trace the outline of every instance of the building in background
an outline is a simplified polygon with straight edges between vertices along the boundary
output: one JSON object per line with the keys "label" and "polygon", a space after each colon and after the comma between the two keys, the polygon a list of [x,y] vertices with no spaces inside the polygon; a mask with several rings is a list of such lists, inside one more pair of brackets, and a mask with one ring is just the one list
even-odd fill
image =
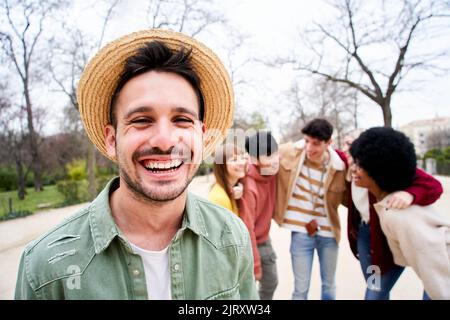
{"label": "building in background", "polygon": [[428,150],[435,148],[442,148],[450,145],[450,117],[442,117],[431,119],[414,121],[400,127],[399,130],[405,133],[411,140],[415,144],[416,152],[419,156],[423,156]]}

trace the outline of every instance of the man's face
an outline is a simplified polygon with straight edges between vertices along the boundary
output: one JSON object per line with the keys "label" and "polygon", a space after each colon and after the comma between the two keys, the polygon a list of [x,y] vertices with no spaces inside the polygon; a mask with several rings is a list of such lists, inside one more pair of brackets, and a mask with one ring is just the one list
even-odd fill
{"label": "man's face", "polygon": [[279,155],[277,151],[269,156],[267,156],[263,155],[259,157],[256,163],[257,163],[259,168],[260,174],[265,176],[274,175],[278,173],[279,167]]}
{"label": "man's face", "polygon": [[305,143],[306,157],[310,160],[314,162],[320,162],[323,160],[323,156],[326,151],[328,147],[331,143],[331,139],[328,141],[323,141],[313,137],[306,135],[305,136]]}
{"label": "man's face", "polygon": [[151,71],[137,76],[126,83],[120,93],[116,103],[117,128],[115,129],[110,125],[106,126],[105,131],[107,150],[110,156],[116,158],[119,166],[121,180],[125,181],[127,188],[139,197],[146,200],[159,201],[173,200],[182,194],[192,179],[200,164],[202,157],[202,142],[204,127],[199,120],[199,108],[198,99],[191,85],[182,77],[173,73]]}

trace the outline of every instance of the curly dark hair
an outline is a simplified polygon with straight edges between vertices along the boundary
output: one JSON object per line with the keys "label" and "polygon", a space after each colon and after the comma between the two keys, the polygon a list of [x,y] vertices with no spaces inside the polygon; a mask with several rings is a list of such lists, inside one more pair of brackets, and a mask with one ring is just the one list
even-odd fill
{"label": "curly dark hair", "polygon": [[367,173],[377,184],[382,190],[390,193],[396,191],[403,190],[411,185],[415,176],[416,168],[416,156],[414,146],[407,136],[403,133],[387,127],[374,127],[363,132],[351,145],[350,152],[356,164],[367,172]]}

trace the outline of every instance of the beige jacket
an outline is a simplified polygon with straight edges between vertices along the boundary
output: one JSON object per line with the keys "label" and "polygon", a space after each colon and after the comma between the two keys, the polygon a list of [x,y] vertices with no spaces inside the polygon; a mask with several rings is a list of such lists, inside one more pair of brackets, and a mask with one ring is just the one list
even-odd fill
{"label": "beige jacket", "polygon": [[[280,225],[285,226],[284,219],[289,201],[293,191],[295,182],[300,172],[305,160],[304,141],[301,140],[295,143],[289,142],[279,146],[280,165],[277,182],[277,201],[274,213],[274,220]],[[339,242],[340,238],[340,223],[337,210],[339,205],[346,199],[346,182],[345,178],[346,172],[345,164],[333,148],[329,147],[328,151],[330,155],[330,165],[328,171],[327,178],[324,185],[325,196],[324,196],[326,212],[329,218],[336,241]]]}
{"label": "beige jacket", "polygon": [[427,206],[423,206],[413,205],[403,210],[386,209],[386,203],[388,196],[374,206],[379,216],[381,227],[386,237],[394,258],[395,263],[399,265],[412,267],[418,276],[422,281],[426,292],[433,299],[450,299],[450,215],[441,214],[435,204]]}

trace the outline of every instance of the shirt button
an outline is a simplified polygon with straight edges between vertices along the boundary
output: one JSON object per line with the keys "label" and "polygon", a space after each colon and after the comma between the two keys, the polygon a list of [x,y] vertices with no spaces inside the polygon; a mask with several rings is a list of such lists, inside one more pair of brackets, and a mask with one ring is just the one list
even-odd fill
{"label": "shirt button", "polygon": [[177,271],[181,270],[180,269],[180,265],[179,264],[175,264],[174,266],[174,270]]}
{"label": "shirt button", "polygon": [[136,270],[133,270],[133,275],[135,276],[139,276],[140,272],[138,269],[134,269]]}

